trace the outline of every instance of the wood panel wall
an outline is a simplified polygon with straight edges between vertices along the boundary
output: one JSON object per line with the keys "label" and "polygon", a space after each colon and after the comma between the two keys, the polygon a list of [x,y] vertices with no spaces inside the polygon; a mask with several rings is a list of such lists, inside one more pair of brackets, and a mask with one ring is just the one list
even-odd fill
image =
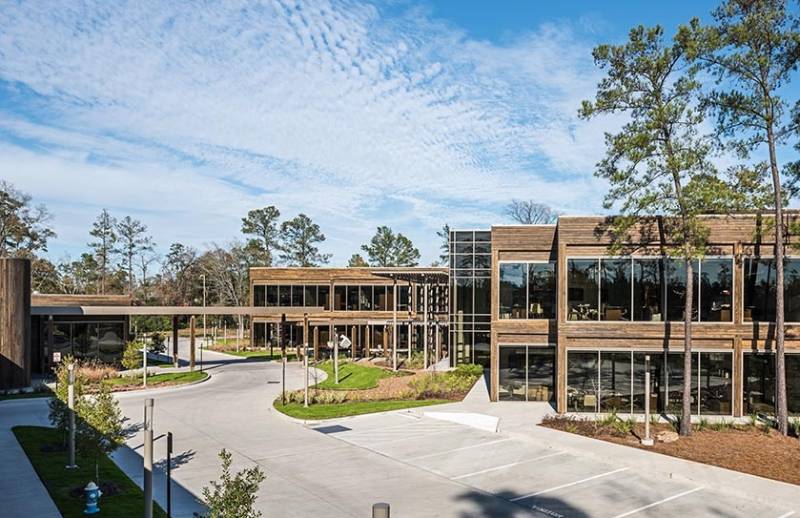
{"label": "wood panel wall", "polygon": [[31,319],[30,315],[31,295],[31,265],[29,259],[19,259],[5,258],[0,260],[0,389],[11,389],[29,386],[31,382]]}

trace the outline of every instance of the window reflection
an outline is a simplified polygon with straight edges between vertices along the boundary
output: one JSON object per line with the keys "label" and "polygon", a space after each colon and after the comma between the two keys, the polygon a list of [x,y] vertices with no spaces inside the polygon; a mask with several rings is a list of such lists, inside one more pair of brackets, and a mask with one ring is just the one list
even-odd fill
{"label": "window reflection", "polygon": [[568,263],[568,320],[597,320],[598,314],[598,260],[590,259],[570,259]]}
{"label": "window reflection", "polygon": [[704,259],[701,264],[701,281],[700,292],[701,298],[700,315],[701,321],[732,322],[732,291],[733,263],[727,259]]}
{"label": "window reflection", "polygon": [[499,317],[502,319],[522,319],[526,318],[526,296],[527,264],[519,263],[504,263],[499,265],[499,296],[500,300]]}
{"label": "window reflection", "polygon": [[601,320],[610,320],[614,321],[625,320],[630,320],[631,294],[630,278],[631,274],[631,261],[627,259],[602,259],[601,264],[601,310],[600,314]]}
{"label": "window reflection", "polygon": [[663,295],[662,288],[664,276],[663,265],[661,259],[641,259],[637,258],[633,260],[634,284],[634,296],[633,305],[634,321],[660,321],[664,320],[663,309]]}
{"label": "window reflection", "polygon": [[598,352],[577,352],[569,351],[567,359],[567,405],[569,410],[581,412],[596,412],[598,405]]}

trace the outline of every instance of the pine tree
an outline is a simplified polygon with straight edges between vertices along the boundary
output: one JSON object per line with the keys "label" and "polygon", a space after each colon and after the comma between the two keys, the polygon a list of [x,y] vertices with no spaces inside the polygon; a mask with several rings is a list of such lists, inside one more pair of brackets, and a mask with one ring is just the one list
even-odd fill
{"label": "pine tree", "polygon": [[304,214],[300,214],[291,220],[282,223],[280,233],[280,258],[283,263],[292,266],[310,267],[328,263],[331,255],[320,253],[317,244],[325,241],[325,235],[320,231],[320,227]]}
{"label": "pine tree", "polygon": [[395,234],[389,226],[379,226],[375,234],[371,239],[369,244],[362,245],[362,250],[367,253],[371,266],[392,267],[404,267],[417,266],[420,258],[420,252],[407,237],[400,233]]}
{"label": "pine tree", "polygon": [[101,294],[106,294],[106,281],[114,256],[116,252],[115,247],[117,240],[116,228],[117,222],[109,213],[105,208],[94,222],[90,235],[96,239],[88,244],[92,250],[99,269],[100,288],[99,290]]}

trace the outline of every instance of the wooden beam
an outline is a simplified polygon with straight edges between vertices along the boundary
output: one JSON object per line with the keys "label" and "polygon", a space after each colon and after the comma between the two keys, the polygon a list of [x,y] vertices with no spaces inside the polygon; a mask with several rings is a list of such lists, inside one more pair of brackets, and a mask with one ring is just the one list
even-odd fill
{"label": "wooden beam", "polygon": [[179,367],[178,344],[178,340],[179,336],[178,329],[178,316],[173,314],[172,321],[172,348],[173,364],[175,367]]}

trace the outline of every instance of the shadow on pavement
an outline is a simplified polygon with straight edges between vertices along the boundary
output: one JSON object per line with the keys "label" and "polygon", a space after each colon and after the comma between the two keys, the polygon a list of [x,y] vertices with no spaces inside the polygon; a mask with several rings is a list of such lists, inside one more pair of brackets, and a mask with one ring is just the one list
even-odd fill
{"label": "shadow on pavement", "polygon": [[[538,516],[554,518],[589,518],[590,515],[558,498],[543,496],[532,497],[518,502],[512,502],[513,499],[525,496],[513,491],[502,491],[491,494],[476,490],[469,490],[458,496],[458,500],[472,503],[474,508],[467,512],[463,512],[459,515],[465,518],[470,517],[527,516]],[[509,511],[515,507],[519,508],[519,512]]]}

